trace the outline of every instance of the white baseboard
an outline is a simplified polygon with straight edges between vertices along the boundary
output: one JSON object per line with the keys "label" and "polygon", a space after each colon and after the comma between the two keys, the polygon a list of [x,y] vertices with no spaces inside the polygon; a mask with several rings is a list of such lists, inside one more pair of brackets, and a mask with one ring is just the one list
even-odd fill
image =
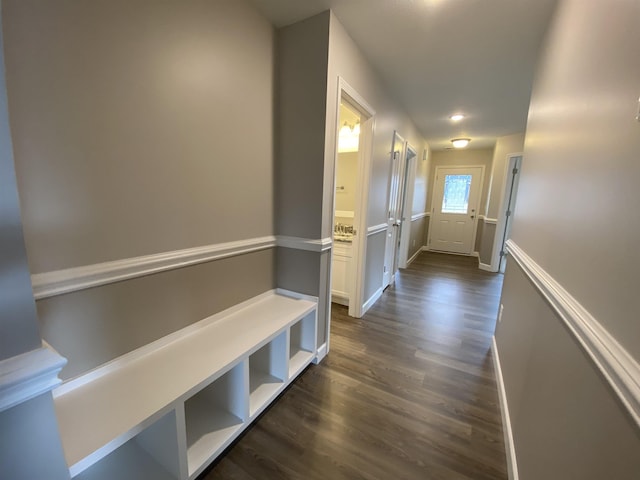
{"label": "white baseboard", "polygon": [[407,267],[417,258],[422,251],[422,248],[425,248],[423,247],[419,249],[418,249],[414,255],[407,261]]}
{"label": "white baseboard", "polygon": [[325,358],[328,352],[327,344],[326,342],[318,348],[317,351],[316,357],[314,358],[312,362],[317,365],[318,364]]}
{"label": "white baseboard", "polygon": [[508,475],[510,480],[518,480],[517,462],[515,448],[512,431],[506,393],[497,346],[495,337],[493,337],[491,347],[495,373],[498,390],[502,419],[504,439],[507,461],[507,465]]}
{"label": "white baseboard", "polygon": [[479,262],[478,268],[481,270],[494,273],[497,271],[492,267],[492,265]]}
{"label": "white baseboard", "polygon": [[362,313],[363,315],[370,309],[381,296],[383,292],[383,288],[381,287],[363,304]]}

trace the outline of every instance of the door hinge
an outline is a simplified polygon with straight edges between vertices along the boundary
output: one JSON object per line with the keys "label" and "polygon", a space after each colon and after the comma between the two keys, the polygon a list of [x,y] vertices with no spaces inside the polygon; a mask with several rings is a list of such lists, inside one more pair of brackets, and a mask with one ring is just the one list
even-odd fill
{"label": "door hinge", "polygon": [[507,210],[506,215],[506,217],[510,217],[511,215],[511,211],[509,210]]}
{"label": "door hinge", "polygon": [[514,168],[512,172],[514,175],[518,173],[520,171],[516,168]]}
{"label": "door hinge", "polygon": [[505,256],[505,251],[503,250],[501,250],[499,254],[500,258],[501,257]]}
{"label": "door hinge", "polygon": [[383,266],[383,273],[386,273],[387,269],[386,270],[386,266]]}

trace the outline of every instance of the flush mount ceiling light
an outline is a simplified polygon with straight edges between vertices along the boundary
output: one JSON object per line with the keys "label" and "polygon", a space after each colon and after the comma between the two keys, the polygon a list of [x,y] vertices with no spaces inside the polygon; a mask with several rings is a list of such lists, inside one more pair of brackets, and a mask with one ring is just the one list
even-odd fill
{"label": "flush mount ceiling light", "polygon": [[468,145],[471,140],[467,138],[457,138],[451,140],[452,144],[453,144],[454,148],[464,148]]}
{"label": "flush mount ceiling light", "polygon": [[465,118],[465,115],[460,113],[455,113],[457,114],[454,114],[449,117],[452,121],[456,122],[460,121]]}

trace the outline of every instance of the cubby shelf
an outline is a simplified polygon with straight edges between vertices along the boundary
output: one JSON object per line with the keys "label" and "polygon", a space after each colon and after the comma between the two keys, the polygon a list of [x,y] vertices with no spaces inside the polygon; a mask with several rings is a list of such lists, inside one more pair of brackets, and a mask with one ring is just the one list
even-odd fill
{"label": "cubby shelf", "polygon": [[244,362],[242,362],[191,397],[184,403],[185,411],[187,447],[187,460],[189,475],[191,476],[220,452],[239,433],[246,418],[246,388],[244,369]]}
{"label": "cubby shelf", "polygon": [[79,480],[179,480],[180,476],[179,461],[177,443],[175,413],[172,411],[117,448],[109,454],[75,477]]}
{"label": "cubby shelf", "polygon": [[261,411],[277,394],[287,379],[286,346],[286,332],[282,332],[279,336],[263,346],[249,357],[250,404],[250,416],[252,417]]}
{"label": "cubby shelf", "polygon": [[[227,447],[315,356],[315,333],[317,322],[317,299],[281,290],[265,293],[123,356],[84,376],[66,383],[54,391],[54,400],[66,458],[73,478],[84,480],[104,480],[108,478],[182,480],[195,478],[222,450]],[[137,472],[128,477],[120,471]],[[153,420],[164,413],[160,420]]]}
{"label": "cubby shelf", "polygon": [[316,323],[314,314],[310,313],[291,326],[290,331],[289,360],[289,376],[297,376],[300,371],[307,365],[315,355],[316,333]]}

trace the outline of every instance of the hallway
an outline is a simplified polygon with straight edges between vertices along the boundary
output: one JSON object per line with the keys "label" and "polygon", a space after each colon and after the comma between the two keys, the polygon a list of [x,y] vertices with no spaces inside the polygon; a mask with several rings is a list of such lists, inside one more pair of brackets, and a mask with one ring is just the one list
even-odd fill
{"label": "hallway", "polygon": [[309,367],[278,400],[201,479],[276,479],[285,478],[336,479],[507,479],[506,464],[499,406],[490,348],[503,277],[478,270],[475,258],[423,252],[408,269],[400,271],[397,281],[361,320],[349,318],[344,307],[333,304],[330,353],[320,365]]}

